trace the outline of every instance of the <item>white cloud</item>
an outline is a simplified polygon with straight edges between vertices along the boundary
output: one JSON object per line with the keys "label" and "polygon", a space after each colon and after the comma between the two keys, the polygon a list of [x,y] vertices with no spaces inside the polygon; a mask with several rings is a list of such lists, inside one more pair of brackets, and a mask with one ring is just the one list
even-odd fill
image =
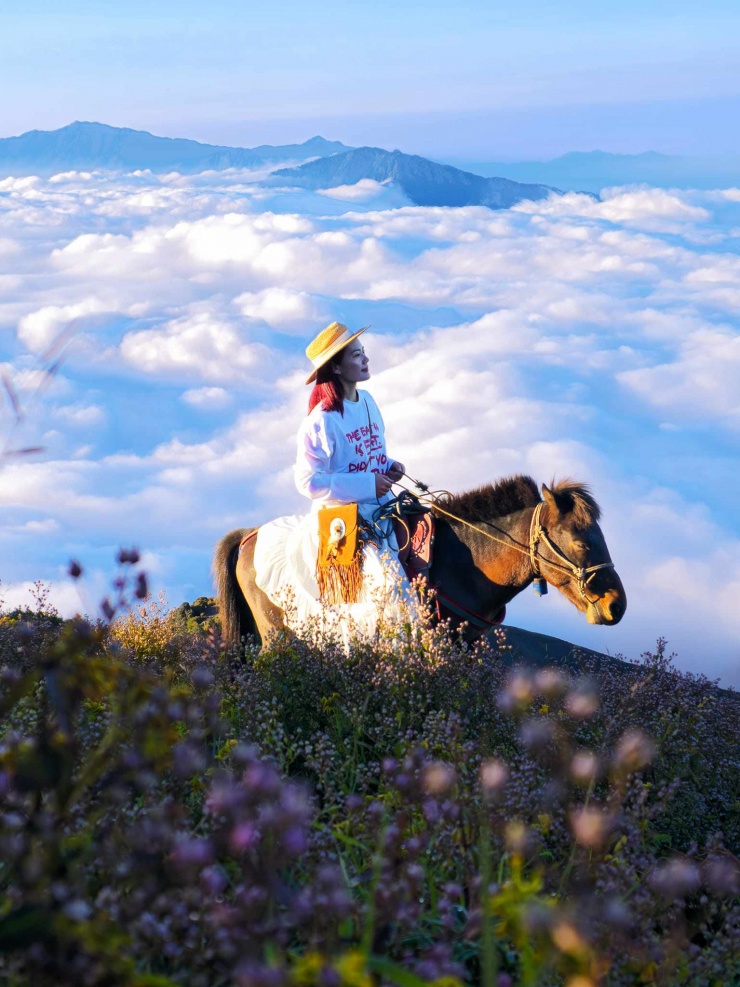
{"label": "white cloud", "polygon": [[0,192],[11,193],[27,193],[39,186],[41,180],[36,176],[29,176],[21,178],[8,177],[4,179],[0,179]]}
{"label": "white cloud", "polygon": [[495,212],[485,207],[471,206],[458,208],[405,206],[401,208],[363,213],[349,213],[345,218],[358,224],[356,231],[364,236],[370,235],[391,239],[419,238],[434,241],[465,242],[479,242],[482,238],[505,237],[515,232],[517,222],[521,222],[521,218],[507,211]]}
{"label": "white cloud", "polygon": [[221,387],[204,387],[186,390],[181,396],[181,399],[192,406],[204,409],[218,409],[222,408],[228,404],[230,400],[230,396],[228,391]]}
{"label": "white cloud", "polygon": [[48,180],[51,185],[72,182],[89,182],[100,175],[96,173],[84,171],[72,171],[61,172],[51,176]]}
{"label": "white cloud", "polygon": [[669,232],[680,231],[684,224],[701,223],[710,217],[709,210],[686,201],[686,194],[654,188],[641,188],[631,189],[613,188],[603,190],[601,200],[581,193],[569,193],[563,196],[550,195],[544,205],[538,202],[525,201],[514,207],[514,211],[547,215],[575,215],[592,219],[601,219],[616,224],[659,232]]}
{"label": "white cloud", "polygon": [[259,292],[245,292],[235,298],[234,303],[245,317],[262,320],[278,330],[304,336],[308,327],[328,320],[327,307],[323,301],[305,292],[295,291],[283,288],[273,287]]}
{"label": "white cloud", "polygon": [[[75,337],[63,372],[29,409],[29,424],[49,445],[50,461],[11,461],[2,466],[3,535],[12,541],[6,578],[26,582],[22,559],[44,559],[43,573],[58,574],[59,539],[39,537],[56,529],[77,546],[136,542],[159,557],[164,584],[209,592],[208,554],[227,528],[306,508],[291,482],[295,432],[306,402],[304,345],[330,319],[375,326],[366,338],[373,372],[371,388],[384,413],[391,452],[433,486],[461,489],[521,470],[541,481],[568,474],[590,481],[605,510],[605,531],[630,595],[630,612],[617,629],[588,628],[579,614],[555,598],[536,605],[518,597],[511,619],[588,645],[637,654],[661,634],[670,637],[686,667],[696,658],[709,672],[726,670],[735,653],[736,627],[713,597],[719,565],[734,588],[738,572],[717,553],[740,538],[733,497],[737,403],[740,259],[731,232],[740,228],[739,200],[728,194],[638,189],[611,190],[601,203],[587,196],[554,197],[508,210],[396,207],[392,189],[339,191],[342,198],[261,186],[251,173],[157,176],[143,173],[121,176],[69,174],[4,182],[0,226],[0,328],[18,335],[20,345],[6,349],[4,368],[25,405],[44,372],[37,356],[62,332]],[[110,424],[86,449],[91,434],[66,435],[72,423],[92,429],[104,419]],[[705,660],[699,630],[712,624],[712,654]],[[210,414],[193,415],[172,399],[174,384],[184,403]],[[684,591],[693,580],[694,616]],[[145,411],[161,398],[162,416]]]}
{"label": "white cloud", "polygon": [[[640,588],[654,598],[666,587],[670,587],[668,621],[670,627],[693,625],[697,639],[706,636],[709,648],[713,638],[729,636],[736,640],[740,634],[740,611],[736,604],[740,590],[740,561],[737,556],[740,543],[736,542],[732,551],[729,546],[714,551],[705,558],[699,559],[674,556],[660,560],[643,571]],[[719,583],[716,576],[720,571],[723,575]]]}
{"label": "white cloud", "polygon": [[740,335],[728,329],[703,328],[693,332],[683,341],[677,358],[667,363],[625,371],[618,374],[618,379],[647,403],[669,413],[680,421],[713,420],[735,428],[740,426]]}
{"label": "white cloud", "polygon": [[17,240],[12,239],[8,237],[0,237],[0,257],[5,258],[9,258],[20,252],[20,245]]}
{"label": "white cloud", "polygon": [[7,527],[9,531],[28,533],[34,535],[50,535],[59,532],[59,525],[57,521],[50,518],[39,520],[30,520],[20,525]]}
{"label": "white cloud", "polygon": [[199,378],[213,381],[230,380],[241,380],[256,376],[269,353],[262,344],[246,341],[243,334],[235,324],[213,317],[206,311],[196,311],[189,315],[166,323],[161,327],[130,332],[124,336],[120,346],[121,355],[132,366],[147,374],[174,376],[180,379]]}
{"label": "white cloud", "polygon": [[686,279],[688,283],[693,284],[705,285],[709,283],[723,283],[736,284],[740,275],[740,257],[733,255],[713,255],[699,258],[699,264],[694,270],[688,273]]}
{"label": "white cloud", "polygon": [[65,424],[78,427],[87,427],[102,424],[106,418],[105,410],[99,405],[91,404],[93,405],[74,404],[76,405],[63,406],[55,410],[56,414]]}
{"label": "white cloud", "polygon": [[4,465],[2,475],[3,482],[0,486],[0,502],[7,507],[17,507],[48,512],[51,490],[58,507],[76,498],[78,490],[83,486],[83,474],[78,464],[59,462],[43,462],[17,461]]}
{"label": "white cloud", "polygon": [[334,199],[351,202],[367,202],[389,192],[396,192],[394,197],[397,201],[396,205],[402,205],[408,202],[407,197],[399,190],[389,188],[388,181],[380,182],[370,179],[361,179],[357,183],[349,185],[343,185],[317,190],[317,194]]}
{"label": "white cloud", "polygon": [[[56,580],[46,584],[47,593],[46,604],[54,608],[63,616],[71,616],[86,609],[77,584],[70,579],[60,581]],[[34,610],[36,599],[36,588],[33,580],[23,582],[13,582],[0,586],[0,597],[6,610],[30,608]]]}
{"label": "white cloud", "polygon": [[64,331],[66,336],[86,324],[86,317],[110,312],[110,305],[97,297],[90,297],[73,304],[65,305],[48,305],[29,313],[20,320],[18,327],[18,338],[30,350],[37,353],[49,347],[60,335]]}

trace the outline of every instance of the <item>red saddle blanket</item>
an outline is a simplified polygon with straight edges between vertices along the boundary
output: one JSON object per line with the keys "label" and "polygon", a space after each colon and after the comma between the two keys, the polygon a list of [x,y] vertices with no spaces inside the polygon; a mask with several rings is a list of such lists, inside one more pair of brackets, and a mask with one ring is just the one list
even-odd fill
{"label": "red saddle blanket", "polygon": [[435,528],[435,520],[432,512],[426,511],[416,514],[403,515],[403,519],[395,519],[395,533],[399,548],[399,559],[410,582],[419,577],[426,579],[432,563]]}

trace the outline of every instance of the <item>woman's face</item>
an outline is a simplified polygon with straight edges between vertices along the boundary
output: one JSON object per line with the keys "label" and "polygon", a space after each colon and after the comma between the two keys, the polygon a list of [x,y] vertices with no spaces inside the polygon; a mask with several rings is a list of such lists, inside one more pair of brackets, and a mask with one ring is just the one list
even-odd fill
{"label": "woman's face", "polygon": [[369,361],[362,344],[359,339],[351,342],[342,352],[339,359],[333,361],[333,368],[340,378],[348,383],[356,383],[367,380],[370,378]]}

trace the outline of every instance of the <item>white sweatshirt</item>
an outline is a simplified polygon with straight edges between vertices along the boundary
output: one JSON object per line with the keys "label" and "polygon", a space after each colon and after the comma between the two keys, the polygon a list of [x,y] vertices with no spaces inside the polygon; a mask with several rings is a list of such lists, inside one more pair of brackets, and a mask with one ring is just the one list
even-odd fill
{"label": "white sweatshirt", "polygon": [[317,510],[324,504],[358,503],[362,515],[369,519],[378,505],[390,499],[390,493],[376,498],[374,473],[386,473],[391,463],[386,451],[383,421],[375,401],[368,392],[358,390],[358,402],[344,401],[344,414],[334,411],[326,412],[318,404],[302,423],[297,436],[297,458],[295,468],[295,478],[298,491],[313,500],[313,509]]}

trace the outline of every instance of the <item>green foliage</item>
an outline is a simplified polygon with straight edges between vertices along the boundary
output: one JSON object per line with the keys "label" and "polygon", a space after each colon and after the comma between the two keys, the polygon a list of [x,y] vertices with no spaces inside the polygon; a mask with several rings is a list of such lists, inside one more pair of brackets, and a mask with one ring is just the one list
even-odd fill
{"label": "green foliage", "polygon": [[217,600],[209,597],[199,597],[191,604],[186,602],[171,611],[171,626],[173,634],[180,635],[208,634],[209,631],[220,629],[220,623]]}

